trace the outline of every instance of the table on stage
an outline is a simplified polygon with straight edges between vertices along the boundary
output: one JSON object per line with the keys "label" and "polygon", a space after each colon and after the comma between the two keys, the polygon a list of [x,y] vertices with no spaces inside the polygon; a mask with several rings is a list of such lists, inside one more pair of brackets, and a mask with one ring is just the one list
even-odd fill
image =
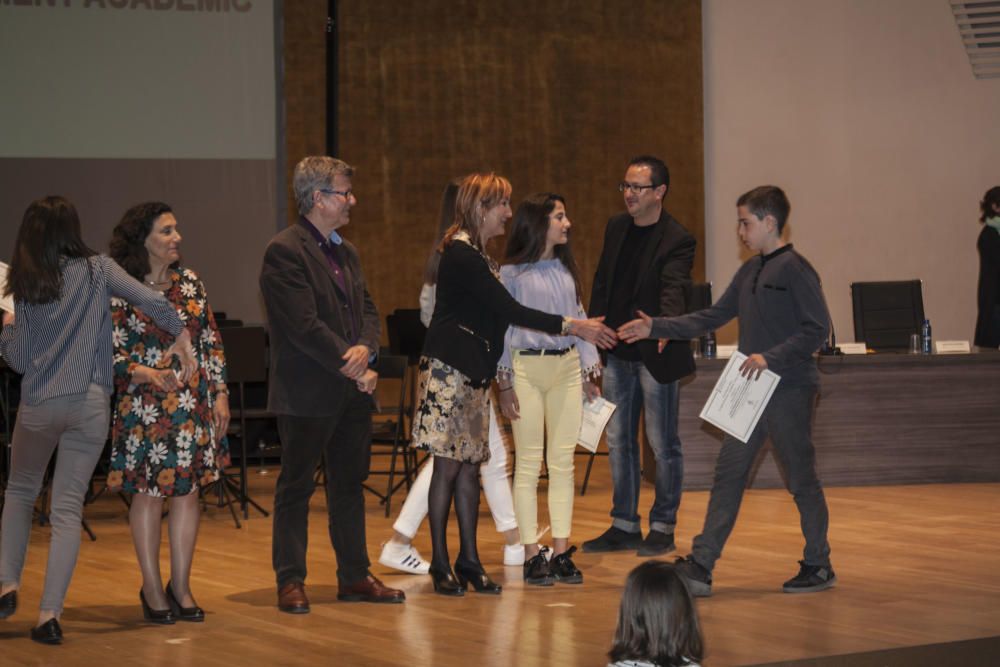
{"label": "table on stage", "polygon": [[[819,476],[825,486],[878,485],[1000,481],[1000,352],[988,350],[970,354],[915,355],[886,353],[819,358],[820,385],[813,430]],[[685,489],[709,489],[723,432],[706,424],[698,416],[727,359],[698,359],[696,374],[681,382],[679,430],[684,453]],[[759,460],[751,485],[758,488],[782,487],[783,483],[772,455]],[[644,466],[644,473],[651,473],[652,466]]]}

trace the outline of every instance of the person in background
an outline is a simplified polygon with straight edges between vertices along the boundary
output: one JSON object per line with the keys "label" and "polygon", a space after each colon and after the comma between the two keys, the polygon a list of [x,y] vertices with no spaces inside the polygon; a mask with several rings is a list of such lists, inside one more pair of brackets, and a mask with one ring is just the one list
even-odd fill
{"label": "person in background", "polygon": [[610,661],[609,667],[696,667],[703,658],[704,646],[699,619],[695,603],[684,582],[672,565],[657,560],[649,560],[634,568],[627,577],[621,601],[617,626],[612,647],[608,654]]}
{"label": "person in background", "polygon": [[1000,186],[996,186],[987,191],[980,203],[981,213],[980,222],[984,224],[977,241],[980,262],[977,295],[978,312],[974,340],[974,344],[983,348],[1000,348]]}
{"label": "person in background", "polygon": [[[489,406],[489,431],[488,442],[490,457],[481,467],[482,487],[497,530],[504,535],[506,543],[503,549],[503,564],[509,566],[520,566],[525,562],[524,548],[520,543],[507,469],[507,450],[497,420],[492,399]],[[410,489],[393,527],[393,535],[383,546],[379,559],[380,564],[411,574],[427,574],[431,563],[423,559],[412,543],[421,523],[428,513],[428,496],[434,464],[429,461],[422,469]],[[419,298],[421,320],[425,327],[430,325],[434,309],[438,269],[441,255],[436,251],[446,231],[454,221],[455,203],[459,182],[453,179],[445,188],[442,198],[439,227],[435,237],[434,247],[426,263],[423,284]]]}
{"label": "person in background", "polygon": [[[433,452],[433,472],[429,495],[429,513],[433,551],[430,571],[436,593],[462,596],[468,583],[478,592],[498,594],[502,587],[491,580],[481,566],[476,543],[479,497],[479,466],[488,459],[488,393],[502,351],[504,334],[511,323],[552,333],[572,334],[608,347],[615,343],[615,334],[598,320],[574,319],[526,308],[513,299],[500,282],[498,266],[484,253],[487,241],[504,233],[504,223],[512,216],[509,200],[512,188],[507,180],[493,174],[470,174],[462,180],[457,197],[454,222],[442,240],[435,308],[420,362],[420,375],[412,439],[413,446]],[[453,573],[447,548],[447,523],[453,499],[459,524],[461,547]]]}
{"label": "person in background", "polygon": [[769,436],[798,510],[805,543],[799,573],[782,585],[785,593],[807,593],[827,590],[838,581],[831,566],[828,533],[829,516],[822,485],[816,472],[815,451],[811,435],[812,417],[820,380],[814,354],[829,337],[830,318],[818,273],[811,264],[781,237],[790,212],[790,203],[781,188],[767,185],[746,192],[737,199],[738,235],[748,249],[757,254],[743,264],[717,303],[706,309],[678,317],[651,318],[640,310],[638,318],[622,325],[617,332],[623,340],[691,338],[716,329],[739,316],[739,351],[748,356],[739,371],[750,380],[756,380],[766,368],[782,377],[747,442],[727,434],[718,455],[703,531],[694,538],[690,556],[677,560],[676,568],[694,596],[711,596],[713,569],[734,526],[754,461]]}
{"label": "person in background", "polygon": [[[200,521],[199,490],[219,479],[230,458],[226,433],[230,417],[224,350],[204,285],[192,269],[180,266],[181,237],[173,210],[163,202],[149,202],[130,207],[112,233],[110,255],[128,274],[164,295],[182,316],[194,346],[199,370],[182,384],[170,359],[163,354],[172,337],[157,325],[143,310],[119,298],[112,299],[115,382],[115,407],[112,418],[112,448],[108,487],[131,495],[129,525],[143,581],[139,596],[145,621],[169,625],[176,620],[202,622],[206,614],[195,602],[190,589],[190,576]],[[170,498],[167,520],[170,549],[171,578],[164,589],[159,567],[163,505]]]}
{"label": "person in background", "polygon": [[26,210],[18,233],[4,293],[13,297],[16,312],[3,314],[0,354],[14,371],[22,374],[22,395],[12,438],[11,467],[0,530],[0,618],[7,618],[17,610],[17,595],[29,539],[33,509],[50,459],[58,450],[51,488],[51,541],[38,623],[29,634],[34,641],[47,644],[61,644],[63,635],[59,620],[79,551],[83,500],[92,474],[107,439],[113,377],[112,360],[112,321],[109,300],[116,296],[140,307],[171,339],[163,351],[164,358],[179,357],[178,381],[187,382],[197,369],[189,332],[167,298],[136,281],[107,256],[97,254],[82,241],[79,218],[75,207],[63,197],[51,196],[32,202]]}
{"label": "person in background", "polygon": [[[600,357],[594,345],[569,336],[552,335],[513,326],[506,333],[498,374],[499,401],[504,415],[511,420],[516,452],[514,489],[517,520],[525,550],[524,582],[534,585],[550,585],[555,581],[581,584],[584,577],[571,558],[576,549],[569,544],[573,513],[575,452],[581,422],[583,397],[592,400],[601,394],[594,380],[600,372]],[[541,192],[526,199],[517,207],[507,245],[500,280],[520,304],[570,317],[587,317],[582,306],[578,270],[570,248],[570,222],[562,195]],[[547,448],[548,506],[553,542],[552,558],[548,562],[538,546],[537,495],[543,455]]]}

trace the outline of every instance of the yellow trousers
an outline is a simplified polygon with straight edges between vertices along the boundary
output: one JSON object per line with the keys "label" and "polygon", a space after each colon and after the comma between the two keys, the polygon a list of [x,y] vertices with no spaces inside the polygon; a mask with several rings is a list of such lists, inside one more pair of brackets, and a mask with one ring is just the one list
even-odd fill
{"label": "yellow trousers", "polygon": [[522,544],[535,544],[538,540],[537,493],[544,448],[547,442],[548,492],[548,507],[553,538],[569,538],[571,530],[574,490],[574,456],[581,420],[583,394],[580,361],[576,348],[560,356],[550,355],[528,356],[515,349],[513,356],[514,390],[518,399],[520,418],[511,422],[516,454],[514,481],[514,507]]}

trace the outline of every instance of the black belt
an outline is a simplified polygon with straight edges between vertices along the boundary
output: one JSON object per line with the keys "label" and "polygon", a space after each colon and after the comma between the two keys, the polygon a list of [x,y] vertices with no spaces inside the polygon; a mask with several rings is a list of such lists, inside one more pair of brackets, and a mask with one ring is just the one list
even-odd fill
{"label": "black belt", "polygon": [[571,347],[559,349],[521,349],[516,351],[521,355],[526,356],[563,356],[575,348],[575,344],[570,346]]}

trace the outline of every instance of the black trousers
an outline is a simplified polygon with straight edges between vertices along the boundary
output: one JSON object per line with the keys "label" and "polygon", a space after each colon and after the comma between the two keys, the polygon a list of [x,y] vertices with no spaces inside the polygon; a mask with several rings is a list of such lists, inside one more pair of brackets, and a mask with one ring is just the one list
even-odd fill
{"label": "black trousers", "polygon": [[279,587],[292,582],[304,582],[307,574],[306,562],[309,503],[315,488],[315,474],[321,458],[325,457],[326,491],[330,538],[337,560],[337,577],[341,585],[352,585],[368,576],[370,562],[367,556],[363,483],[368,476],[371,448],[371,397],[351,387],[335,415],[318,417],[278,415],[277,423],[282,445],[281,472],[276,484],[272,536],[272,561]]}

